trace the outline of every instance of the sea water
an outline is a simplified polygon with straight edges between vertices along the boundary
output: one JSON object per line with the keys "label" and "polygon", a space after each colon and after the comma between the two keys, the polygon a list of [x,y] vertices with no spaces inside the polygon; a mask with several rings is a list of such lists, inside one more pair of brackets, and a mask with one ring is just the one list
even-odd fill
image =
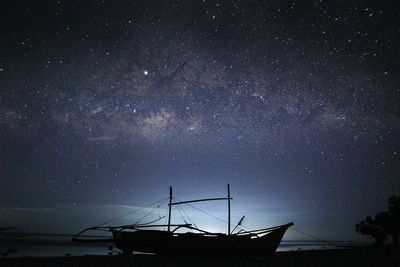
{"label": "sea water", "polygon": [[72,242],[71,237],[60,237],[38,238],[31,237],[33,238],[0,238],[0,255],[3,257],[40,257],[67,256],[74,255],[72,256],[95,255],[103,255],[118,254],[117,250],[114,248],[112,243],[82,243]]}
{"label": "sea water", "polygon": [[[71,241],[71,237],[65,236],[59,237],[36,238],[34,237],[14,238],[0,238],[0,257],[46,257],[69,256],[100,255],[117,255],[123,253],[112,245],[114,243],[77,243]],[[341,248],[363,245],[366,243],[343,241],[330,242],[312,241],[282,241],[277,250],[279,252],[288,251],[311,250],[317,250]]]}
{"label": "sea water", "polygon": [[357,241],[282,241],[279,246],[277,250],[279,252],[289,251],[310,250],[314,250],[335,249],[339,249],[350,248],[358,246],[362,246],[369,245],[365,242]]}

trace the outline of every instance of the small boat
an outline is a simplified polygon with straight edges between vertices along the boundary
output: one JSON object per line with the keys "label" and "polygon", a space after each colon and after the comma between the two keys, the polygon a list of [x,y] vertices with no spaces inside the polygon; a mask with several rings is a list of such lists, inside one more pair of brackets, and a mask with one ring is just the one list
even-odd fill
{"label": "small boat", "polygon": [[[249,231],[242,229],[234,234],[235,229],[240,225],[244,217],[239,222],[231,232],[230,213],[230,190],[228,185],[228,196],[225,198],[213,198],[173,202],[172,189],[170,186],[169,203],[168,224],[152,224],[153,222],[145,224],[138,224],[118,226],[98,226],[85,229],[72,238],[73,241],[80,242],[113,242],[117,248],[121,250],[126,254],[132,254],[133,251],[139,252],[161,254],[194,254],[237,255],[245,256],[256,255],[266,255],[274,253],[278,247],[287,229],[293,225],[293,221],[287,224],[266,228]],[[171,206],[204,201],[215,201],[217,200],[228,200],[228,230],[226,234],[222,233],[212,233],[201,229],[191,224],[171,224]],[[96,239],[84,238],[81,234],[93,230],[107,231],[112,233],[112,237],[107,239],[102,238]],[[186,229],[190,230],[189,232],[181,233],[182,229]],[[167,227],[167,230],[157,230],[161,227]]]}

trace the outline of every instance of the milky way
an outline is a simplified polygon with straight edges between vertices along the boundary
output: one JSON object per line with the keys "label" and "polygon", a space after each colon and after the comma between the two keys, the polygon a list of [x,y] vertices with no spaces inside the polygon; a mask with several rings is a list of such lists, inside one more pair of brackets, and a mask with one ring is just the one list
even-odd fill
{"label": "milky way", "polygon": [[2,21],[5,26],[1,31],[0,94],[1,182],[1,201],[4,207],[31,206],[45,207],[55,202],[78,205],[113,203],[134,204],[151,198],[152,193],[161,194],[170,184],[191,192],[215,194],[223,184],[230,182],[242,199],[259,203],[263,213],[273,212],[261,203],[277,202],[276,207],[285,214],[303,212],[301,217],[291,219],[316,225],[327,218],[326,210],[334,209],[340,231],[343,227],[350,234],[355,221],[383,206],[388,195],[399,193],[400,114],[399,67],[399,30],[394,18],[398,12],[394,1],[380,1],[327,2],[275,1],[268,3],[261,1],[139,1],[88,1],[84,3],[72,3],[68,1],[44,1],[39,4],[22,1],[14,4],[2,4]]}

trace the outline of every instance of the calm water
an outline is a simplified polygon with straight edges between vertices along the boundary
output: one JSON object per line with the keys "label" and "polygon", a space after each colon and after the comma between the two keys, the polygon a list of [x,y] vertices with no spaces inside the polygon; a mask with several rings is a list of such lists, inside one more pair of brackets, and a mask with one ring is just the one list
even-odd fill
{"label": "calm water", "polygon": [[109,252],[117,254],[117,249],[109,250],[111,243],[85,244],[77,243],[71,241],[71,237],[58,237],[40,238],[40,239],[32,237],[33,238],[0,238],[0,253],[2,257],[25,257],[30,256],[34,257],[57,256],[73,255],[77,256],[86,255],[107,255]]}
{"label": "calm water", "polygon": [[[88,244],[84,244],[72,242],[70,237],[56,237],[52,236],[47,238],[28,237],[20,238],[0,238],[0,253],[1,257],[30,257],[61,256],[70,255],[74,256],[91,255],[116,255],[120,253],[118,249],[111,247],[113,243]],[[285,251],[325,249],[331,249],[346,246],[364,245],[363,243],[351,242],[333,242],[329,243],[306,241],[282,241],[280,246],[277,251]]]}

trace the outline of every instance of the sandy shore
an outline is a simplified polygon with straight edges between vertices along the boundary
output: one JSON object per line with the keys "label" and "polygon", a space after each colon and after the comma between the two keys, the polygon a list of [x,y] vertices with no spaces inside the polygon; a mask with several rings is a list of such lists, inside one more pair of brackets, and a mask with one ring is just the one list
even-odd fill
{"label": "sandy shore", "polygon": [[38,258],[0,258],[0,266],[400,266],[400,248],[388,247],[379,248],[373,247],[363,247],[365,248],[347,249],[323,250],[305,251],[279,252],[272,256],[258,257],[210,257],[204,256],[200,257],[176,256],[159,256],[143,255],[125,256],[121,255],[117,256],[76,256],[60,257]]}

